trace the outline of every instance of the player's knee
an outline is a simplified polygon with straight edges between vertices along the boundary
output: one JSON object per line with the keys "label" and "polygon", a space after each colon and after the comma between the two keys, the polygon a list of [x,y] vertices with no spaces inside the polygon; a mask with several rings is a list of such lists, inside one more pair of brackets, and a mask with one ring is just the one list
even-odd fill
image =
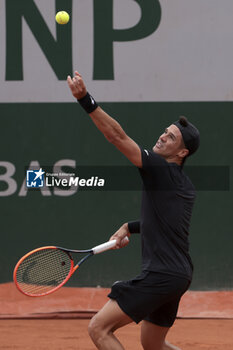
{"label": "player's knee", "polygon": [[97,335],[99,331],[99,329],[98,323],[95,319],[95,316],[94,316],[89,323],[88,328],[88,332],[90,336],[93,340],[94,337],[95,339]]}
{"label": "player's knee", "polygon": [[102,337],[103,337],[104,331],[103,326],[102,328],[101,324],[96,316],[94,316],[91,320],[88,326],[88,331],[89,335],[95,343],[99,343],[100,342]]}

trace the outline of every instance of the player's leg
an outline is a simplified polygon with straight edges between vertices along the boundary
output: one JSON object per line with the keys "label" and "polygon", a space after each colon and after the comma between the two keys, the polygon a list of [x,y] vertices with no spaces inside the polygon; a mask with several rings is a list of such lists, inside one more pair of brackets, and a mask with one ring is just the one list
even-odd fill
{"label": "player's leg", "polygon": [[148,321],[143,320],[141,326],[141,343],[143,347],[144,350],[166,350],[171,348],[166,348],[165,338],[169,329],[168,327],[161,327]]}
{"label": "player's leg", "polygon": [[115,336],[113,332],[117,329],[132,322],[132,319],[123,312],[115,300],[109,300],[99,312],[94,316],[90,322],[88,329],[89,334],[92,340],[98,349],[103,350],[122,350],[124,349],[120,342]]}
{"label": "player's leg", "polygon": [[165,338],[170,328],[166,327],[161,327],[150,322],[146,321],[142,321],[141,330],[141,343],[143,347],[144,350],[181,350],[181,349],[171,344],[165,340]]}
{"label": "player's leg", "polygon": [[165,339],[167,334],[169,330],[172,326],[174,322],[176,317],[181,296],[177,294],[177,296],[161,306],[153,312],[146,317],[142,322],[141,333],[141,342],[144,350],[182,350],[177,347],[173,345],[168,343]]}

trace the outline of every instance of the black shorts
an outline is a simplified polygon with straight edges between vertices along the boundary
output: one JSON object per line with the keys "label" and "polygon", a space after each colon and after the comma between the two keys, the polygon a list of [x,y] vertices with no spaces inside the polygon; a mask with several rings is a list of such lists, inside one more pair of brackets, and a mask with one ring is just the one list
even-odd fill
{"label": "black shorts", "polygon": [[140,275],[133,279],[128,281],[118,281],[113,284],[111,291],[108,297],[117,301],[118,304],[125,314],[126,314],[134,321],[138,323],[142,320],[146,320],[162,327],[171,327],[175,320],[177,314],[179,303],[181,297],[189,287],[190,281],[185,278],[162,273],[147,271],[143,271]]}

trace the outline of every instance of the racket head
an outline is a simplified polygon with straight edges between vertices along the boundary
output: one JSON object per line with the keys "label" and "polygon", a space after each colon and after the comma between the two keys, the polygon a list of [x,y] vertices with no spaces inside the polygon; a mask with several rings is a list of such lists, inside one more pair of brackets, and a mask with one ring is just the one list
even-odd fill
{"label": "racket head", "polygon": [[[67,282],[74,272],[74,263],[73,259],[69,252],[54,246],[45,246],[31,251],[22,257],[15,266],[13,277],[15,284],[19,291],[25,295],[35,297],[44,296],[53,293]],[[76,270],[78,266],[75,267]]]}

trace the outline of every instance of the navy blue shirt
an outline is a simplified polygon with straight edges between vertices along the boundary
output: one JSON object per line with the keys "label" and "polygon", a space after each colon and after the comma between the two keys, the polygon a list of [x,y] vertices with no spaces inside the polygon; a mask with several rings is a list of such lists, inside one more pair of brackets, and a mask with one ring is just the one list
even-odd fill
{"label": "navy blue shirt", "polygon": [[181,166],[174,163],[169,163],[159,155],[151,151],[141,149],[142,155],[142,166],[139,170],[143,183],[140,228],[142,248],[142,269],[146,270],[171,274],[187,278],[191,281],[193,268],[191,259],[189,255],[189,239],[188,241],[190,223],[195,196],[195,189],[191,181],[184,173]]}

